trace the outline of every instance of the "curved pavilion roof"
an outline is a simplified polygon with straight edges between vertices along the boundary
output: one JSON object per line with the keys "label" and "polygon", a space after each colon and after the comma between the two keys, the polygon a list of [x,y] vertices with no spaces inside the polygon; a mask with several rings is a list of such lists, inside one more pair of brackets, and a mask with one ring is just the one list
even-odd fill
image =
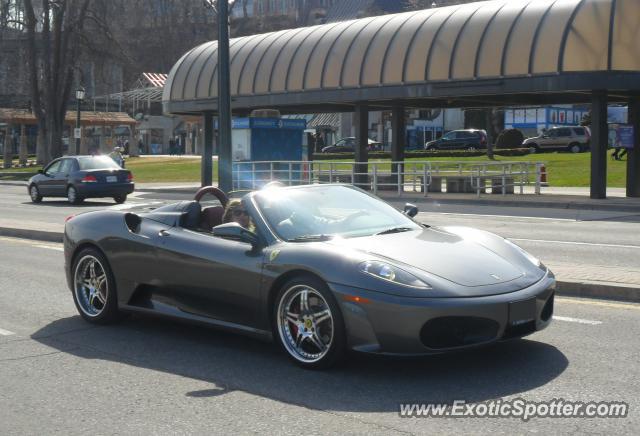
{"label": "curved pavilion roof", "polygon": [[[595,89],[606,90],[621,97],[640,89],[640,0],[494,0],[355,20],[231,39],[230,43],[232,108],[241,109],[264,107],[278,108],[284,111],[317,111],[330,108],[340,110],[362,100],[383,107],[393,103],[452,106],[473,104],[532,103],[562,99],[588,101],[588,92]],[[165,86],[163,99],[166,112],[200,112],[217,109],[217,41],[200,45],[187,53],[174,65]],[[496,97],[487,101],[483,96]]]}

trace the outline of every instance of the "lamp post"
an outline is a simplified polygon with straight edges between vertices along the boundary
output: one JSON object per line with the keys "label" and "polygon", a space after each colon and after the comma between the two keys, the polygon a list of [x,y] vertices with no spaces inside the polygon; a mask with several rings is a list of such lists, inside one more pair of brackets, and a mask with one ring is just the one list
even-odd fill
{"label": "lamp post", "polygon": [[80,124],[81,118],[81,104],[85,97],[85,91],[84,87],[80,86],[76,91],[77,111],[76,123],[75,140],[75,154],[79,154],[81,146],[81,134],[79,129],[81,128]]}

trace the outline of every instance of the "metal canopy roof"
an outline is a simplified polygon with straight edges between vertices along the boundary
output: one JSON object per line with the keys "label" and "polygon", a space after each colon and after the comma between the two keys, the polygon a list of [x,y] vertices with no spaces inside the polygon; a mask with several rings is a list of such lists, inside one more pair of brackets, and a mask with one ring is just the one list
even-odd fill
{"label": "metal canopy roof", "polygon": [[[526,104],[588,101],[591,90],[610,90],[614,100],[640,90],[640,0],[496,0],[348,21],[237,38],[230,41],[232,108],[242,110],[263,107],[277,108],[284,112],[336,110],[350,110],[356,102],[368,102],[374,107],[387,107],[394,103],[418,106],[437,106],[494,105],[514,103]],[[183,56],[174,66],[164,87],[163,100],[165,112],[180,113],[215,111],[217,107],[217,41],[198,46]]]}

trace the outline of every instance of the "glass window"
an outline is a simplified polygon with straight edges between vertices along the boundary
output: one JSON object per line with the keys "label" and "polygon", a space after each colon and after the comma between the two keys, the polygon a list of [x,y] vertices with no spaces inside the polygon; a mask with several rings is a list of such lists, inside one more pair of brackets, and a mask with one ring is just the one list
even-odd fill
{"label": "glass window", "polygon": [[573,130],[576,135],[581,136],[585,136],[586,134],[585,129],[581,127],[577,128],[574,128]]}
{"label": "glass window", "polygon": [[68,174],[72,171],[73,165],[73,160],[71,159],[63,159],[60,167],[59,172],[63,174]]}
{"label": "glass window", "polygon": [[59,172],[61,164],[61,160],[56,160],[58,161],[55,161],[46,168],[45,173],[48,174],[55,174]]}
{"label": "glass window", "polygon": [[567,128],[560,128],[562,129],[558,129],[558,133],[557,133],[559,137],[567,137],[571,136],[571,129]]}
{"label": "glass window", "polygon": [[385,230],[400,227],[410,230],[417,230],[422,228],[409,218],[389,205],[355,188],[344,186],[330,186],[324,185],[290,189],[278,189],[262,191],[253,197],[268,224],[281,239],[290,240],[307,236],[323,235],[345,237],[369,236]]}
{"label": "glass window", "polygon": [[94,156],[92,157],[83,157],[79,158],[79,165],[81,170],[111,169],[121,169],[110,157],[106,156]]}
{"label": "glass window", "polygon": [[450,140],[455,139],[456,135],[456,132],[450,132],[441,137],[443,138],[441,139]]}

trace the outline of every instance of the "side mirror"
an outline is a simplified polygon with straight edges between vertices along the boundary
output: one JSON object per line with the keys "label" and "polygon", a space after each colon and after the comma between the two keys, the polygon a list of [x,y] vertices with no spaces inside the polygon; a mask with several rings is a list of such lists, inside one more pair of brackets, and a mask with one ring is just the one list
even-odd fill
{"label": "side mirror", "polygon": [[259,239],[256,234],[243,227],[239,223],[231,222],[214,227],[212,231],[214,236],[219,237],[232,239],[248,243],[252,245],[255,248],[259,246]]}
{"label": "side mirror", "polygon": [[416,216],[418,213],[418,207],[415,205],[410,203],[406,203],[404,207],[404,214],[412,218]]}

